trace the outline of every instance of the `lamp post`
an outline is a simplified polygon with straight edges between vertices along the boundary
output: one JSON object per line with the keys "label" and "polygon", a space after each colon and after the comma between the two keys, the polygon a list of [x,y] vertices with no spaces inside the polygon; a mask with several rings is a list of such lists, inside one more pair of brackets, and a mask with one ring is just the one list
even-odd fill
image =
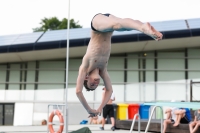
{"label": "lamp post", "polygon": [[68,0],[68,16],[67,31],[67,39],[66,54],[66,78],[65,87],[66,85],[65,92],[65,120],[64,124],[65,122],[64,128],[65,126],[65,133],[68,133],[68,99],[67,101],[68,93],[68,70],[69,56],[69,36],[70,22],[70,0]]}

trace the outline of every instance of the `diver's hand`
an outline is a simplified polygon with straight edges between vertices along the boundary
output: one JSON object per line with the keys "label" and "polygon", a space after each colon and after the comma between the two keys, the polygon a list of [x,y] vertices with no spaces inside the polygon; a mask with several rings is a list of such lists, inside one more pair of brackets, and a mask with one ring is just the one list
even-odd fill
{"label": "diver's hand", "polygon": [[101,116],[102,109],[100,108],[98,108],[97,111],[99,116]]}
{"label": "diver's hand", "polygon": [[87,112],[89,113],[89,117],[94,117],[100,114],[102,114],[98,111],[93,109],[91,109]]}

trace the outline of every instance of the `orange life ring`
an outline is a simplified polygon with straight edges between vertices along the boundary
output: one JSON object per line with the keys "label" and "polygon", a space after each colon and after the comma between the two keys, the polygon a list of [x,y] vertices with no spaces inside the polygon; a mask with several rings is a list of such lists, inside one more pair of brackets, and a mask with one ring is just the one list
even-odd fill
{"label": "orange life ring", "polygon": [[[49,117],[49,124],[48,125],[50,133],[62,133],[64,126],[64,120],[62,115],[60,111],[58,110],[54,110],[56,111],[52,111]],[[56,132],[54,131],[52,123],[53,119],[53,118],[56,114],[59,118],[60,124],[59,130]]]}

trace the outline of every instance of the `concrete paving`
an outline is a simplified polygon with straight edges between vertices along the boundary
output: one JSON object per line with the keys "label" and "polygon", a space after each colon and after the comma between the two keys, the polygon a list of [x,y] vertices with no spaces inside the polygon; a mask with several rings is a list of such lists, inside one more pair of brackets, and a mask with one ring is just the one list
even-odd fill
{"label": "concrete paving", "polygon": [[[1,126],[0,129],[0,133],[48,133],[47,128],[47,126]],[[102,125],[90,125],[86,124],[88,125],[69,125],[68,128],[69,133],[70,131],[74,131],[79,129],[83,127],[89,127],[92,132],[93,133],[113,133],[113,132],[110,128],[111,126],[110,124],[106,124],[103,131],[98,128]],[[114,132],[123,133],[129,133],[129,130],[115,130]],[[58,128],[58,126],[54,126],[54,129],[57,130]],[[131,133],[138,133],[138,131],[134,131]],[[145,133],[143,132],[142,132],[140,133]],[[63,133],[65,133],[64,131]]]}

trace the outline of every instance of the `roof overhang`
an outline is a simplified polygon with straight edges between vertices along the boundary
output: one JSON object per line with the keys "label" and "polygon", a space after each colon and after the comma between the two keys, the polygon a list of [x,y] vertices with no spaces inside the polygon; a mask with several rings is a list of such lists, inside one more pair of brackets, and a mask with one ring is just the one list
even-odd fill
{"label": "roof overhang", "polygon": [[[112,43],[111,55],[116,54],[130,53],[135,52],[150,51],[157,50],[174,49],[189,48],[196,47],[200,47],[200,36],[195,36],[193,37],[183,37],[179,38],[163,39],[164,40],[158,42],[151,39],[151,40],[142,41],[124,42],[118,42]],[[22,62],[27,61],[44,60],[61,59],[66,57],[66,49],[65,47],[63,48],[59,48],[47,49],[31,51],[18,52],[2,53],[0,55],[0,61],[1,63],[12,62]],[[82,58],[86,52],[87,46],[78,46],[74,47],[70,47],[69,52],[69,57],[72,58]]]}

